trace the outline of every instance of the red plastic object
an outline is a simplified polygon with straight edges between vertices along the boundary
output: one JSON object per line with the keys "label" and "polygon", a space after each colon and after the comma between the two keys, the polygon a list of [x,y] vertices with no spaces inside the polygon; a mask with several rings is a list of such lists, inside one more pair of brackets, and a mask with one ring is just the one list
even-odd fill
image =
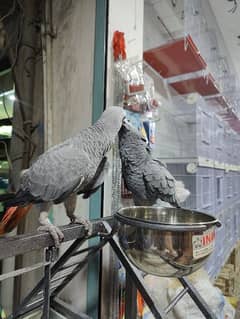
{"label": "red plastic object", "polygon": [[113,37],[113,39],[112,43],[113,49],[114,61],[116,61],[120,59],[125,60],[126,58],[126,49],[125,42],[124,33],[119,31],[115,31]]}
{"label": "red plastic object", "polygon": [[210,75],[209,74],[207,79],[203,76],[196,78],[185,80],[169,84],[180,94],[186,94],[194,92],[198,92],[201,96],[215,95],[220,93],[219,89],[218,89],[212,76]]}
{"label": "red plastic object", "polygon": [[225,97],[223,96],[218,96],[220,97],[215,97],[214,100],[224,108],[222,109],[225,109],[229,107],[229,105]]}
{"label": "red plastic object", "polygon": [[227,121],[230,127],[237,132],[240,133],[240,120],[237,116],[232,110],[228,108],[228,109],[225,110],[221,112],[219,112],[219,114],[223,119],[223,120]]}
{"label": "red plastic object", "polygon": [[232,120],[227,120],[227,121],[233,130],[237,131],[236,132],[240,133],[240,123],[239,119],[230,119]]}
{"label": "red plastic object", "polygon": [[189,34],[186,38],[182,38],[161,46],[144,52],[143,57],[146,62],[162,76],[165,78],[198,71],[206,68],[206,63],[200,54],[199,50],[194,43],[190,35]]}

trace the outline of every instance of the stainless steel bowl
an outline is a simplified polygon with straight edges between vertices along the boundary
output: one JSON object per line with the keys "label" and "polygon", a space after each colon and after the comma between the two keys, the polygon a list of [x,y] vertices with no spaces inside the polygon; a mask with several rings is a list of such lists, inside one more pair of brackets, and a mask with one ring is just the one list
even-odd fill
{"label": "stainless steel bowl", "polygon": [[137,207],[132,206],[121,209],[114,215],[119,223],[118,234],[120,245],[128,257],[135,266],[146,273],[164,277],[180,277],[188,275],[200,268],[212,252],[214,247],[216,226],[220,228],[221,224],[215,217],[201,212],[183,209],[173,208],[147,207],[143,206]]}

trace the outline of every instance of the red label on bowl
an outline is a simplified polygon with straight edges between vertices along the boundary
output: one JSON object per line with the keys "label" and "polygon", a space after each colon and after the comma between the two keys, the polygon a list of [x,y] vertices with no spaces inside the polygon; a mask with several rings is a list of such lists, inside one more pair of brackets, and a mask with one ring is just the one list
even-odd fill
{"label": "red label on bowl", "polygon": [[199,259],[208,255],[212,252],[214,248],[215,236],[215,227],[204,231],[202,235],[193,235],[192,240],[193,252],[193,256],[195,259]]}

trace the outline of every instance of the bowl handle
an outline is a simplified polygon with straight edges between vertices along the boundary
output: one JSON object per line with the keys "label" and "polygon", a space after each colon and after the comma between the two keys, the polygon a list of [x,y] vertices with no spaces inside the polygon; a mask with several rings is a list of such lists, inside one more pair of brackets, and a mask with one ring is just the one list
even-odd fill
{"label": "bowl handle", "polygon": [[[209,227],[208,225],[204,224],[195,226],[190,225],[182,226],[183,225],[176,226],[176,225],[172,227],[168,227],[168,230],[179,231],[204,231],[208,229]],[[210,227],[212,226],[221,227],[222,225],[220,221],[218,220],[217,220],[213,222]]]}
{"label": "bowl handle", "polygon": [[218,220],[216,220],[214,224],[215,224],[216,227],[221,227],[222,225],[222,223]]}
{"label": "bowl handle", "polygon": [[207,230],[207,226],[205,225],[199,225],[195,226],[189,225],[176,225],[172,226],[169,227],[169,225],[166,230],[173,231],[197,231],[195,232],[199,231],[203,231]]}

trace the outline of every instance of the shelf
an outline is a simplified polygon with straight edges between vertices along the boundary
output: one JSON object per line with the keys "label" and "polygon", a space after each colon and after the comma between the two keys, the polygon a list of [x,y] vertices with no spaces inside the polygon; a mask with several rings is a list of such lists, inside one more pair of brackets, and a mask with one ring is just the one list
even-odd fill
{"label": "shelf", "polygon": [[196,92],[202,96],[216,102],[218,108],[217,113],[220,113],[222,117],[234,131],[240,133],[240,120],[236,114],[232,111],[231,106],[211,74],[204,75],[203,71],[206,73],[207,64],[200,54],[199,50],[189,34],[186,38],[182,38],[169,42],[164,45],[145,51],[143,55],[144,60],[152,69],[157,74],[162,78],[167,80],[168,84],[177,92],[182,95]]}
{"label": "shelf", "polygon": [[210,99],[212,101],[213,100],[215,101],[223,107],[223,109],[227,109],[229,108],[229,104],[224,96],[220,95],[221,96],[213,97],[214,98]]}
{"label": "shelf", "polygon": [[146,62],[162,76],[166,78],[183,74],[190,73],[205,69],[207,65],[200,53],[198,49],[195,45],[190,35],[185,38],[181,38],[170,42],[166,44],[156,48],[154,48],[144,52],[143,57]]}
{"label": "shelf", "polygon": [[208,75],[208,77],[207,78],[202,76],[200,77],[185,80],[169,84],[180,94],[187,94],[191,93],[196,92],[203,96],[215,95],[220,93],[219,89],[218,89],[214,79],[212,75]]}
{"label": "shelf", "polygon": [[240,165],[229,164],[227,163],[221,162],[215,161],[217,160],[202,157],[198,157],[190,158],[184,157],[180,158],[180,157],[175,158],[171,157],[172,158],[165,157],[161,157],[161,160],[168,165],[169,164],[181,164],[194,163],[200,167],[206,167],[215,169],[219,169],[227,171],[233,171],[240,172]]}

